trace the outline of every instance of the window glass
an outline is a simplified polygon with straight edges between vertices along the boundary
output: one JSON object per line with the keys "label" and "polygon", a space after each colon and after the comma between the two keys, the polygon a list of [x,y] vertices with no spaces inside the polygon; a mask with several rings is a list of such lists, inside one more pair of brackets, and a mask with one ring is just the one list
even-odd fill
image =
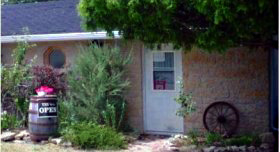
{"label": "window glass", "polygon": [[153,86],[154,90],[174,90],[175,85],[174,82],[174,53],[172,52],[155,52],[157,53],[153,53]]}
{"label": "window glass", "polygon": [[63,52],[59,50],[54,50],[50,53],[49,58],[49,62],[52,67],[57,68],[62,68],[65,62],[65,56]]}

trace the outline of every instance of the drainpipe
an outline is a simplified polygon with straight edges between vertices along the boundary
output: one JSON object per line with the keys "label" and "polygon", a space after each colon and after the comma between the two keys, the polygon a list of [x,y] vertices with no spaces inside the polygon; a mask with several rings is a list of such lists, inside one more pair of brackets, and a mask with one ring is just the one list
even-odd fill
{"label": "drainpipe", "polygon": [[278,46],[277,48],[278,43],[278,39],[276,36],[274,39],[277,44],[273,46],[273,47],[270,51],[270,127],[271,131],[276,132],[278,132],[279,128],[278,123],[278,116],[279,118],[278,111],[279,111],[278,106],[278,99],[279,101],[278,92],[278,71],[279,65],[278,60],[279,62],[278,51]]}

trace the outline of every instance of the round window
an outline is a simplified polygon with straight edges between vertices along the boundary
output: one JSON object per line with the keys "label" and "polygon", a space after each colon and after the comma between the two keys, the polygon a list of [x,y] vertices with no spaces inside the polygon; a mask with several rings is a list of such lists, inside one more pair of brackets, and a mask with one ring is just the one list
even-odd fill
{"label": "round window", "polygon": [[63,52],[59,50],[53,50],[49,55],[49,63],[52,67],[57,68],[62,68],[64,66],[65,60],[65,56]]}

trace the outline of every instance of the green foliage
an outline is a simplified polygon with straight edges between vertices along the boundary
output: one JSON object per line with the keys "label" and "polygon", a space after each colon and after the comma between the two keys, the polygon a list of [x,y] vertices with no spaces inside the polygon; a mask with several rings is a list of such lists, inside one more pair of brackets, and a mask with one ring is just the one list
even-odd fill
{"label": "green foliage", "polygon": [[181,87],[179,94],[179,96],[175,98],[175,101],[181,105],[181,107],[177,110],[176,115],[183,117],[185,117],[185,116],[190,114],[196,111],[196,109],[194,101],[192,99],[192,95],[191,93],[187,94],[184,91],[184,87],[182,81],[180,81],[180,89]]}
{"label": "green foliage", "polygon": [[235,46],[239,46],[239,44],[248,45],[258,44],[260,43],[265,44],[271,42],[273,36],[278,34],[278,17],[277,15],[278,5],[276,0],[271,1],[259,0],[255,1],[251,0],[243,1],[239,0],[235,1],[211,0],[144,0],[146,1],[134,0],[81,0],[78,7],[79,11],[84,23],[83,26],[88,30],[95,30],[98,28],[104,29],[110,33],[114,30],[119,30],[125,39],[139,39],[148,44],[168,43],[172,43],[176,46],[183,47],[188,49],[194,46],[211,51],[223,51],[227,48]]}
{"label": "green foliage", "polygon": [[94,148],[95,149],[110,149],[110,150],[114,149],[118,149],[125,148],[127,144],[123,135],[119,133],[118,133],[113,129],[109,127],[102,126],[91,123],[86,123],[82,122],[84,123],[79,123],[73,124],[67,127],[63,133],[65,139],[69,141],[74,144],[74,145],[84,149]]}
{"label": "green foliage", "polygon": [[118,48],[106,48],[108,47],[101,48],[91,45],[91,46],[82,48],[72,69],[69,73],[67,78],[69,87],[69,90],[63,104],[69,114],[67,119],[78,121],[94,122],[100,124],[105,124],[119,130],[124,124],[124,116],[126,105],[124,97],[124,92],[130,83],[125,78],[126,66],[130,61],[130,56],[123,56]]}
{"label": "green foliage", "polygon": [[253,145],[258,146],[261,144],[260,138],[258,136],[254,135],[245,135],[243,136],[234,137],[227,139],[226,139],[223,141],[224,145],[229,146],[233,145],[238,146],[246,145],[247,146]]}
{"label": "green foliage", "polygon": [[200,135],[198,131],[196,130],[192,130],[187,133],[188,136],[191,140],[191,144],[198,145],[199,144],[198,139],[198,138]]}
{"label": "green foliage", "polygon": [[27,113],[29,101],[29,95],[32,94],[32,90],[30,82],[31,82],[32,77],[29,72],[30,68],[31,68],[31,64],[25,63],[24,60],[26,52],[28,49],[34,46],[29,44],[25,41],[21,42],[18,42],[18,43],[17,47],[13,50],[12,56],[14,64],[10,65],[1,65],[1,84],[2,88],[1,93],[1,100],[3,103],[6,102],[7,97],[11,98],[15,105],[18,112],[19,112],[17,116],[18,119],[22,119],[25,124],[26,122]]}
{"label": "green foliage", "polygon": [[206,142],[204,142],[208,145],[211,145],[215,142],[220,142],[224,139],[223,138],[220,134],[214,133],[206,133],[205,138],[206,136]]}
{"label": "green foliage", "polygon": [[16,116],[8,114],[4,111],[5,112],[1,113],[1,131],[3,130],[16,128],[20,126],[21,124],[21,122],[17,120]]}

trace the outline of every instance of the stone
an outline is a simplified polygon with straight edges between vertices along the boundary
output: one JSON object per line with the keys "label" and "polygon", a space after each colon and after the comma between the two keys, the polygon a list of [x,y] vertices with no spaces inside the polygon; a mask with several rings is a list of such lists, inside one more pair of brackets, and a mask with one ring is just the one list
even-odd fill
{"label": "stone", "polygon": [[67,142],[63,142],[62,145],[62,146],[67,147],[71,147],[72,145],[72,143],[68,141]]}
{"label": "stone", "polygon": [[261,148],[266,150],[270,148],[270,145],[266,143],[264,143],[260,145],[260,149]]}
{"label": "stone", "polygon": [[238,152],[239,151],[239,147],[235,146],[231,146],[232,151],[234,152]]}
{"label": "stone", "polygon": [[44,145],[45,144],[46,144],[50,143],[46,140],[42,140],[40,143]]}
{"label": "stone", "polygon": [[246,146],[240,146],[239,148],[240,150],[245,152],[246,150]]}
{"label": "stone", "polygon": [[14,140],[13,143],[15,143],[22,144],[26,142],[22,140],[21,140]]}
{"label": "stone", "polygon": [[196,150],[197,146],[195,145],[190,145],[186,146],[183,146],[179,148],[179,151],[182,152],[193,152],[198,150]]}
{"label": "stone", "polygon": [[23,140],[24,137],[29,136],[29,133],[25,130],[22,131],[15,136],[15,139],[18,140]]}
{"label": "stone", "polygon": [[249,146],[248,149],[249,152],[254,152],[256,150],[255,146]]}
{"label": "stone", "polygon": [[275,138],[272,132],[266,132],[268,133],[264,133],[260,135],[261,141],[263,143],[272,143],[272,145],[275,141]]}
{"label": "stone", "polygon": [[15,137],[16,133],[12,132],[8,131],[10,132],[5,132],[1,134],[1,141],[11,141],[15,139]]}
{"label": "stone", "polygon": [[62,140],[61,138],[54,138],[50,140],[50,142],[58,145],[61,144]]}
{"label": "stone", "polygon": [[223,147],[217,147],[219,148],[215,148],[214,151],[215,152],[223,152],[227,149]]}
{"label": "stone", "polygon": [[214,152],[214,149],[217,147],[215,146],[210,146],[212,147],[205,148],[204,147],[203,152]]}

